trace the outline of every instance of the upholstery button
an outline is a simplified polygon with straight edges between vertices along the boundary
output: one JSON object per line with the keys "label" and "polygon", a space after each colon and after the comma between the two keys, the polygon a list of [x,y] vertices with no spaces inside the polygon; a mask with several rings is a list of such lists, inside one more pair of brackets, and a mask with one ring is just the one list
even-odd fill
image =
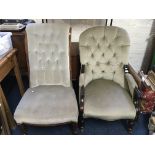
{"label": "upholstery button", "polygon": [[88,45],[85,47],[88,49],[90,49],[90,46]]}
{"label": "upholstery button", "polygon": [[123,66],[123,62],[121,62],[120,65],[121,68]]}
{"label": "upholstery button", "polygon": [[92,52],[91,57],[94,58],[94,54]]}
{"label": "upholstery button", "polygon": [[96,37],[92,36],[92,40],[95,40],[95,38]]}
{"label": "upholstery button", "polygon": [[47,63],[50,63],[50,59],[47,59]]}
{"label": "upholstery button", "polygon": [[100,64],[100,62],[96,62],[96,66],[99,66]]}
{"label": "upholstery button", "polygon": [[119,36],[117,36],[116,35],[115,40],[118,40]]}
{"label": "upholstery button", "polygon": [[97,44],[97,48],[99,49],[100,48],[100,44]]}
{"label": "upholstery button", "polygon": [[113,71],[113,75],[114,74],[117,72]]}
{"label": "upholstery button", "polygon": [[104,37],[103,35],[102,40],[105,40],[105,36]]}
{"label": "upholstery button", "polygon": [[108,60],[107,65],[110,65],[110,61],[109,62]]}
{"label": "upholstery button", "polygon": [[103,70],[100,72],[105,73],[105,71]]}
{"label": "upholstery button", "polygon": [[113,57],[116,57],[116,53],[115,54],[114,52]]}
{"label": "upholstery button", "polygon": [[111,48],[111,44],[110,45],[109,43],[108,48]]}
{"label": "upholstery button", "polygon": [[119,46],[122,48],[124,48],[124,45]]}
{"label": "upholstery button", "polygon": [[55,63],[58,64],[58,60],[55,60]]}

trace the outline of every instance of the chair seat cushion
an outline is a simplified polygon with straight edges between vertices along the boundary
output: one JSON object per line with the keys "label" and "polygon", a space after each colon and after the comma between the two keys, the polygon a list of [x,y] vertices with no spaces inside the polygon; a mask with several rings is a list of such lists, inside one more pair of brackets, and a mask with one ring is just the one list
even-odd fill
{"label": "chair seat cushion", "polygon": [[96,80],[95,80],[88,84],[85,89],[85,97],[84,104],[85,102],[84,109],[84,116],[87,117],[93,117],[103,119],[109,121],[111,121],[121,119],[134,119],[136,115],[136,110],[132,101],[132,99],[127,90],[123,88],[118,84],[110,80],[100,79]]}
{"label": "chair seat cushion", "polygon": [[78,109],[75,94],[72,88],[71,87],[57,86],[53,86],[38,86],[33,88],[29,88],[24,95],[18,105],[14,114],[14,117],[17,123],[20,124],[24,123],[31,124],[46,125],[70,122],[77,122],[78,120]]}

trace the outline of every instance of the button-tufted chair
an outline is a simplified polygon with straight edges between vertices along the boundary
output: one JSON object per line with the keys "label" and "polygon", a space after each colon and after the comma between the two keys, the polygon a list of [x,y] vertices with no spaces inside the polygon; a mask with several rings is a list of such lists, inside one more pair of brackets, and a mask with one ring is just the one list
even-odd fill
{"label": "button-tufted chair", "polygon": [[81,67],[81,72],[79,80],[80,90],[80,115],[79,117],[81,130],[85,129],[84,128],[84,118],[90,117],[102,119],[108,121],[112,121],[116,120],[123,119],[127,120],[128,130],[130,132],[132,131],[133,123],[136,118],[136,115],[138,112],[136,96],[138,89],[137,78],[136,74],[133,69],[128,63],[128,54],[130,43],[129,38],[127,32],[123,29],[118,27],[110,26],[99,26],[97,27],[93,27],[86,30],[80,35],[79,42],[80,55]]}
{"label": "button-tufted chair", "polygon": [[29,69],[30,75],[30,88],[26,92],[19,103],[14,114],[14,117],[16,121],[22,128],[26,135],[26,131],[25,124],[44,126],[68,123],[72,123],[73,131],[75,133],[77,132],[76,127],[78,120],[78,108],[76,99],[74,91],[71,84],[70,75],[70,65],[69,61],[70,41],[69,26],[65,24],[31,24],[26,27],[28,46]]}

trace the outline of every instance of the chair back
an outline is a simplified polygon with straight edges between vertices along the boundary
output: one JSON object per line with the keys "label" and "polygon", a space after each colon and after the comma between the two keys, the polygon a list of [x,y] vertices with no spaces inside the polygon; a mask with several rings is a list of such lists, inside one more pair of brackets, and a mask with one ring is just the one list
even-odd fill
{"label": "chair back", "polygon": [[33,23],[35,24],[29,24],[26,29],[27,34],[28,50],[29,67],[30,77],[30,87],[35,87],[41,85],[62,85],[68,87],[70,86],[70,78],[69,47],[69,31],[70,27],[68,25],[64,24],[52,24],[54,23],[46,24],[39,24]]}
{"label": "chair back", "polygon": [[79,39],[80,57],[81,64],[85,65],[85,76],[84,83],[85,87],[90,81],[101,78],[112,80],[119,84],[123,87],[125,87],[125,82],[123,66],[128,63],[128,55],[129,47],[130,43],[128,33],[123,29],[118,27],[110,26],[96,26],[98,27],[93,27],[86,30],[81,34]]}

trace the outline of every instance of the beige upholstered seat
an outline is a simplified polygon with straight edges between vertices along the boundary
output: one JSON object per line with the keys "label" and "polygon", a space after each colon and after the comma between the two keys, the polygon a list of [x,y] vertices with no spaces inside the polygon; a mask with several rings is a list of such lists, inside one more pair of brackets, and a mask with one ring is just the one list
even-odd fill
{"label": "beige upholstered seat", "polygon": [[100,79],[96,80],[95,80],[88,84],[85,89],[85,95],[84,116],[87,117],[93,117],[103,119],[109,121],[117,120],[122,119],[134,119],[136,115],[136,111],[134,106],[130,95],[128,91],[123,88],[118,84],[110,80]]}
{"label": "beige upholstered seat", "polygon": [[16,121],[21,124],[23,123],[34,124],[44,124],[46,125],[51,124],[55,124],[69,122],[77,122],[78,115],[78,111],[77,106],[75,95],[73,90],[71,87],[57,86],[36,86],[38,87],[30,88],[28,89],[25,94],[21,100],[19,105],[14,116]]}
{"label": "beige upholstered seat", "polygon": [[80,113],[81,125],[84,121],[83,118],[90,117],[100,118],[101,119],[111,121],[115,120],[122,119],[134,120],[136,116],[136,109],[133,100],[134,90],[137,85],[133,78],[128,69],[128,54],[130,43],[129,37],[127,32],[123,29],[118,27],[112,26],[96,26],[98,27],[93,27],[86,30],[80,35],[79,42],[80,54],[81,68],[81,72],[79,80],[80,90]]}
{"label": "beige upholstered seat", "polygon": [[26,29],[28,42],[28,51],[30,74],[30,88],[26,92],[18,105],[14,114],[14,118],[18,124],[23,124],[23,123],[27,124],[48,125],[71,122],[78,122],[78,110],[77,103],[74,91],[72,87],[70,78],[69,57],[69,26],[65,24],[29,24]]}

